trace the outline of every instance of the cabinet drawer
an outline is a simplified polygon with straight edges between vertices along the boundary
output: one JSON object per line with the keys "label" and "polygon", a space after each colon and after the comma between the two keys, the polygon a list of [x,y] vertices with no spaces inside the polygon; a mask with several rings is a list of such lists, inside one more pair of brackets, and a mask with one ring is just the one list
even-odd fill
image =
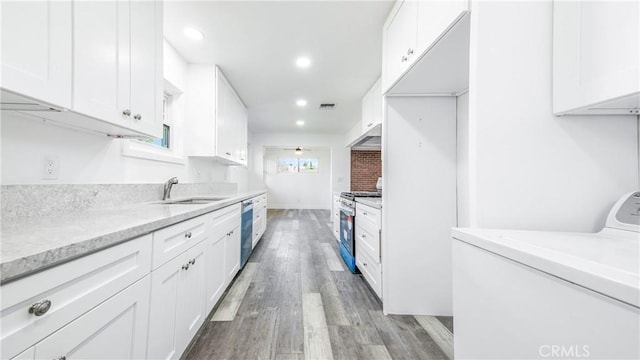
{"label": "cabinet drawer", "polygon": [[260,208],[258,209],[254,208],[253,213],[253,219],[254,223],[260,221],[264,218],[266,212],[265,212],[264,208]]}
{"label": "cabinet drawer", "polygon": [[213,212],[211,216],[213,217],[213,238],[218,239],[223,238],[226,233],[240,226],[241,218],[241,204],[236,204]]}
{"label": "cabinet drawer", "polygon": [[157,231],[153,233],[153,269],[157,268],[202,240],[207,236],[208,228],[207,215],[203,215],[168,227]]}
{"label": "cabinet drawer", "polygon": [[[52,268],[2,286],[2,310],[0,315],[1,327],[1,358],[11,358],[43,338],[54,332],[147,274],[151,268],[151,235],[147,235]],[[28,312],[32,304],[45,300],[51,301],[50,309],[40,317]]]}
{"label": "cabinet drawer", "polygon": [[[372,259],[367,252],[359,252],[356,250],[356,264],[358,268],[361,272],[366,280],[377,295],[382,299],[381,274],[381,265]],[[358,238],[356,241],[356,249],[357,249],[363,246],[361,241]]]}
{"label": "cabinet drawer", "polygon": [[378,209],[358,203],[356,205],[356,224],[360,223],[363,224],[368,224],[375,229],[380,230],[381,226],[380,227],[381,221],[381,213],[380,209]]}
{"label": "cabinet drawer", "polygon": [[144,358],[146,349],[150,279],[150,274],[59,330],[39,343],[35,347],[35,359],[60,359],[61,357],[83,359],[139,359]]}
{"label": "cabinet drawer", "polygon": [[379,231],[376,230],[372,231],[371,227],[359,225],[356,223],[355,235],[359,242],[358,243],[356,249],[356,253],[363,251],[367,252],[370,257],[378,263],[380,263],[380,236]]}

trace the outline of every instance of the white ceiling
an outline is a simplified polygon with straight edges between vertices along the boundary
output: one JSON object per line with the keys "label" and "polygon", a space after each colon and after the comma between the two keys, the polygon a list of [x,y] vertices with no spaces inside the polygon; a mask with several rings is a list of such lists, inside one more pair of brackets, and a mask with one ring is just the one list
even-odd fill
{"label": "white ceiling", "polygon": [[[283,131],[346,132],[360,119],[361,98],[381,73],[382,27],[393,1],[254,1],[164,1],[164,36],[189,63],[218,64],[249,109],[249,127],[251,132]],[[184,27],[195,27],[206,35],[203,41],[188,40],[183,34]],[[310,68],[302,69],[295,66],[295,58],[302,55],[310,57],[312,62]],[[336,110],[318,111],[319,103],[336,103]],[[301,108],[294,103],[299,97],[308,100],[307,107]],[[294,122],[299,119],[305,121],[305,126],[299,127]]]}

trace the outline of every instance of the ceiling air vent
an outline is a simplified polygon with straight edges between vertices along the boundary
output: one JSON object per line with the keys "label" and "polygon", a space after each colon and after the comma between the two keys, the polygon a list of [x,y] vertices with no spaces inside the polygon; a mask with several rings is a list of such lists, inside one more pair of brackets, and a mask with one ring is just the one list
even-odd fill
{"label": "ceiling air vent", "polygon": [[332,103],[321,103],[319,107],[320,110],[334,110],[336,105]]}

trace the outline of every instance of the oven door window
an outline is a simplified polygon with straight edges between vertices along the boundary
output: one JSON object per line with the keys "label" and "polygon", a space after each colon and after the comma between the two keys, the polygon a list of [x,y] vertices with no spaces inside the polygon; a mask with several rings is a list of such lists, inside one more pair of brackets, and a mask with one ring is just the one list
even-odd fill
{"label": "oven door window", "polygon": [[353,247],[354,235],[354,219],[353,212],[347,209],[340,209],[340,242],[344,245],[351,255],[354,255]]}

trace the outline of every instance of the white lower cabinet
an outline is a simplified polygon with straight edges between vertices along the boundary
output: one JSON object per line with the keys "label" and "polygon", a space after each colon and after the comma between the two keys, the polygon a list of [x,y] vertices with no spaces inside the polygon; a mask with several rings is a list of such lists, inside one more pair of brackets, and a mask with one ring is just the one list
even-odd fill
{"label": "white lower cabinet", "polygon": [[332,219],[332,227],[333,233],[337,241],[340,242],[340,196],[338,195],[333,195]]}
{"label": "white lower cabinet", "polygon": [[356,264],[365,279],[381,300],[382,298],[382,267],[381,244],[381,210],[361,203],[356,203],[355,239],[356,243]]}
{"label": "white lower cabinet", "polygon": [[151,359],[168,359],[179,358],[203,322],[205,317],[203,292],[204,286],[205,265],[203,260],[205,243],[201,242],[168,262],[151,273],[152,284],[149,329],[149,336],[147,357]]}
{"label": "white lower cabinet", "polygon": [[[155,232],[6,284],[1,286],[0,337],[1,359],[179,359],[239,270],[241,246],[240,241],[241,205],[237,203],[219,210],[166,227]],[[266,208],[266,196],[263,200]]]}
{"label": "white lower cabinet", "polygon": [[145,349],[147,341],[147,329],[150,282],[150,276],[148,275],[142,279],[62,328],[17,357],[21,359],[138,359],[145,357]]}
{"label": "white lower cabinet", "polygon": [[254,203],[253,214],[253,226],[252,243],[252,247],[255,247],[262,236],[266,230],[267,204],[267,198],[266,194],[264,194],[253,198]]}
{"label": "white lower cabinet", "polygon": [[240,226],[239,226],[230,231],[229,236],[226,237],[225,242],[225,270],[227,283],[229,283],[235,276],[239,270],[240,266],[241,242],[241,235]]}

